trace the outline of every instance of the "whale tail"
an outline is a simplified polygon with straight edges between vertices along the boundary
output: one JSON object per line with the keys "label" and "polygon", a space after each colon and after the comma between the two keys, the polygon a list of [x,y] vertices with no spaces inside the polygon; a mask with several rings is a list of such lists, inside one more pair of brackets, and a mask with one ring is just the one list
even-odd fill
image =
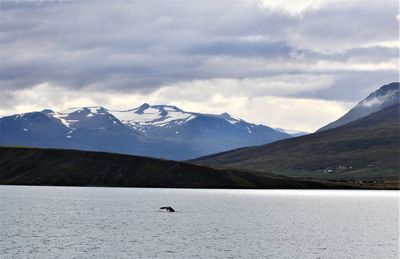
{"label": "whale tail", "polygon": [[175,211],[172,207],[168,206],[166,207],[162,207],[159,209],[165,209],[170,212],[175,212]]}

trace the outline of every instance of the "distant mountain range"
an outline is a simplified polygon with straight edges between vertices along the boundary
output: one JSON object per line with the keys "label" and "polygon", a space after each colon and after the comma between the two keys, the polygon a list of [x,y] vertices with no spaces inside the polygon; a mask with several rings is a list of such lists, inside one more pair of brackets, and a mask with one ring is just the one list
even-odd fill
{"label": "distant mountain range", "polygon": [[325,126],[317,131],[323,131],[329,129],[335,128],[346,124],[388,107],[399,103],[400,97],[400,82],[394,82],[383,86],[376,91],[372,93],[366,98],[359,103],[353,108],[343,116],[337,120]]}
{"label": "distant mountain range", "polygon": [[292,137],[290,134],[262,125],[253,124],[231,116],[226,113],[217,115],[186,112],[174,106],[164,105],[150,105],[146,103],[137,108],[123,111],[109,110],[103,107],[91,107],[73,108],[58,112],[50,110],[20,114],[0,118],[0,145],[72,149],[100,151],[139,155],[178,160],[183,160],[241,147],[264,144]]}
{"label": "distant mountain range", "polygon": [[277,128],[274,129],[284,133],[291,135],[292,137],[296,137],[306,135],[311,133],[309,132],[301,131],[289,129]]}

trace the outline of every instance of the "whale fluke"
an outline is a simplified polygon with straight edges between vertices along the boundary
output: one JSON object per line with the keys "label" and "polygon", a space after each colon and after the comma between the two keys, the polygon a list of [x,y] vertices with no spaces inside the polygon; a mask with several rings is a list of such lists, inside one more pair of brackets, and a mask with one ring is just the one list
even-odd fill
{"label": "whale fluke", "polygon": [[175,212],[175,211],[172,207],[168,206],[164,207],[159,208],[161,209],[164,209],[170,212]]}

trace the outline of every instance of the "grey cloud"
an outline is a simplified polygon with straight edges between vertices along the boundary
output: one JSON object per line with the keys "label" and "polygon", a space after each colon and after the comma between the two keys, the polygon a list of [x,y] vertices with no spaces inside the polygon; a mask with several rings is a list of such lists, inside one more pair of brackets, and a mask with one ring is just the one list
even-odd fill
{"label": "grey cloud", "polygon": [[378,73],[374,73],[359,71],[355,72],[349,72],[337,74],[332,74],[333,84],[329,87],[318,89],[312,91],[293,94],[292,97],[299,98],[326,100],[332,100],[344,102],[357,102],[365,98],[379,87],[389,83],[398,81],[398,73],[393,71],[385,71]]}
{"label": "grey cloud", "polygon": [[[325,71],[313,72],[313,65],[319,61],[339,61],[382,62],[398,57],[398,48],[364,47],[359,44],[397,39],[396,8],[392,2],[374,2],[368,6],[357,1],[345,6],[331,4],[317,10],[306,12],[300,17],[287,15],[262,8],[257,4],[245,2],[165,2],[130,2],[124,1],[112,2],[100,1],[34,2],[6,2],[1,2],[1,38],[0,85],[9,91],[31,87],[45,82],[71,89],[89,88],[99,91],[104,90],[150,92],[166,85],[198,79],[260,77],[272,75],[304,73],[317,74]],[[326,72],[334,75],[335,81],[331,88],[303,93],[299,97],[344,100],[359,98],[368,89],[395,79],[396,71],[344,71],[339,69]],[[267,69],[267,64],[283,64],[280,69]],[[353,87],[354,92],[350,97],[345,87]],[[302,67],[293,68],[293,64],[301,61]],[[343,51],[335,52],[336,48],[343,48]],[[285,63],[292,64],[288,69]]]}
{"label": "grey cloud", "polygon": [[235,40],[218,40],[210,42],[196,45],[189,48],[188,52],[193,54],[212,55],[226,55],[251,57],[264,58],[275,58],[279,57],[288,58],[291,48],[286,45],[286,42],[275,42],[257,41]]}
{"label": "grey cloud", "polygon": [[356,1],[331,1],[324,8],[305,14],[302,19],[298,24],[291,39],[295,46],[301,45],[308,49],[333,51],[339,49],[344,46],[351,46],[354,48],[366,43],[377,41],[398,40],[398,22],[395,18],[399,8],[399,3],[396,1],[370,1],[366,2]]}

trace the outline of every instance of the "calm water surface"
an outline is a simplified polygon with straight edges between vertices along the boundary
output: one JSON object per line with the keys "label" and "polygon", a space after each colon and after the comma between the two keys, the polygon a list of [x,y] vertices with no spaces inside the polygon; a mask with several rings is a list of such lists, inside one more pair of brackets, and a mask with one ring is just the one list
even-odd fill
{"label": "calm water surface", "polygon": [[[179,189],[103,188],[0,186],[0,218],[1,226],[0,246],[2,258],[190,258],[194,257],[209,258],[399,258],[399,192],[393,191],[300,191],[266,190],[201,190]],[[159,212],[158,207],[169,205],[176,209],[177,213]]]}

